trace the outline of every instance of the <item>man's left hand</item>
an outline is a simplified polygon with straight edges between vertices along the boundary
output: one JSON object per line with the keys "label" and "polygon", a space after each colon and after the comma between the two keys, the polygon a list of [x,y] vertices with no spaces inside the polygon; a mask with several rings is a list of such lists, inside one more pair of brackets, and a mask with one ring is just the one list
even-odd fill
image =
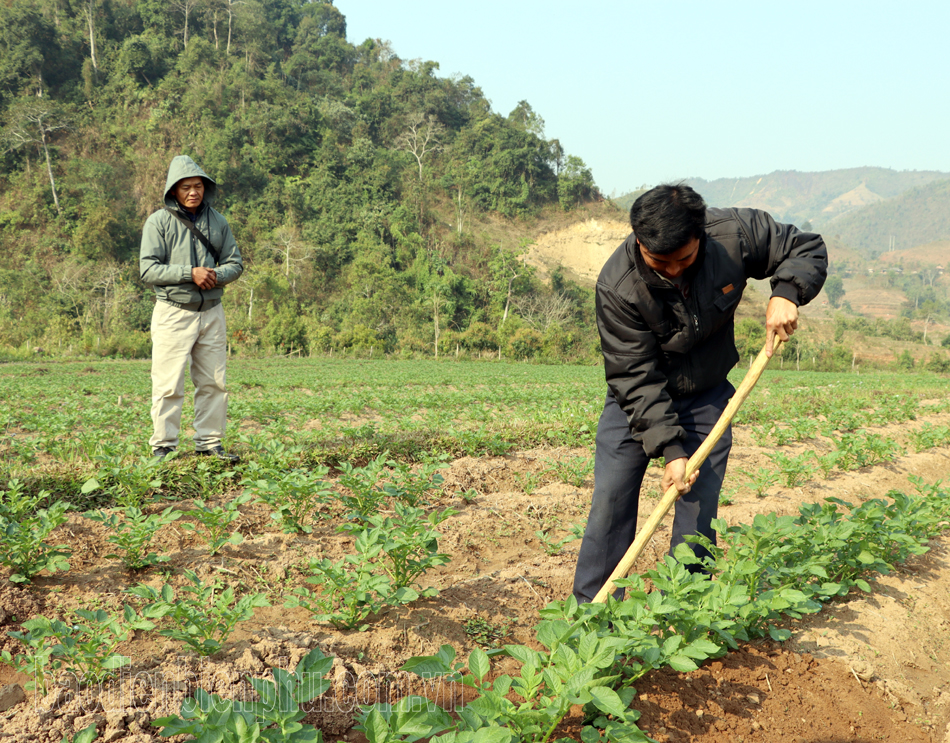
{"label": "man's left hand", "polygon": [[769,301],[766,313],[766,324],[767,336],[765,349],[767,357],[772,358],[774,340],[777,335],[783,342],[787,342],[798,326],[799,308],[794,302],[779,296],[774,296]]}
{"label": "man's left hand", "polygon": [[689,492],[698,477],[698,471],[694,472],[688,479],[685,476],[688,459],[684,457],[670,461],[666,465],[664,474],[661,480],[661,488],[664,495],[674,484],[680,496]]}

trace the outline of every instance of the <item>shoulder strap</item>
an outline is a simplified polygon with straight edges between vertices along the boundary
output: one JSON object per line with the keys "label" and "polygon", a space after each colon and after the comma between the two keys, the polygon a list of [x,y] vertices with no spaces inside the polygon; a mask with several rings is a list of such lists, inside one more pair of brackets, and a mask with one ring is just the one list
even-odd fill
{"label": "shoulder strap", "polygon": [[174,216],[185,225],[213,257],[217,266],[220,261],[220,256],[218,250],[213,246],[208,238],[197,228],[193,222],[176,210],[166,207],[163,208]]}

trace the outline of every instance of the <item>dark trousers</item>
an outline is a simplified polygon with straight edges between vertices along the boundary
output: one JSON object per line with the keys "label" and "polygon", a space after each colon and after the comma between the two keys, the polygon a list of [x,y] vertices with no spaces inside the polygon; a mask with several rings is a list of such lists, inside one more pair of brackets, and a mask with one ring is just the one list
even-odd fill
{"label": "dark trousers", "polygon": [[[576,567],[573,592],[579,603],[590,601],[603,586],[635,539],[640,489],[649,460],[642,447],[631,436],[626,416],[612,395],[608,394],[598,426],[595,459],[595,483],[590,512]],[[732,443],[731,426],[725,432],[699,471],[699,476],[689,492],[676,502],[670,549],[671,554],[687,535],[704,534],[714,543],[716,535],[710,524],[717,515],[719,496]],[[686,431],[685,449],[690,457],[711,431],[735,391],[730,382],[724,382],[717,387],[697,395],[673,401],[681,425]],[[694,551],[700,558],[709,552],[695,545]],[[615,595],[619,598],[624,594],[619,589]]]}

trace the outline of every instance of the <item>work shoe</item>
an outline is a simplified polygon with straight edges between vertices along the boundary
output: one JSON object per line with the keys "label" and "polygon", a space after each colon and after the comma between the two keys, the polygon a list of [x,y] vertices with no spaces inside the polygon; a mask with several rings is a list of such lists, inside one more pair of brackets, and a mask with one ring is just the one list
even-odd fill
{"label": "work shoe", "polygon": [[152,455],[152,459],[158,461],[162,460],[168,455],[175,452],[175,447],[166,447],[157,447],[153,450]]}
{"label": "work shoe", "polygon": [[240,457],[235,454],[231,454],[225,451],[222,446],[218,445],[209,449],[203,450],[196,450],[196,455],[203,456],[213,456],[217,459],[232,463],[236,463],[240,462]]}

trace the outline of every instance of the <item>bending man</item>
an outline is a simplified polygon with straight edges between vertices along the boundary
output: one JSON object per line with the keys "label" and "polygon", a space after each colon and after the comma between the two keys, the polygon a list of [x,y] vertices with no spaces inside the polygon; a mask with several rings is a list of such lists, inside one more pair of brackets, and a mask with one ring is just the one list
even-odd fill
{"label": "bending man", "polygon": [[[771,278],[772,293],[766,311],[767,351],[770,355],[775,336],[787,341],[798,325],[798,308],[818,295],[827,273],[827,250],[821,237],[775,221],[765,211],[709,208],[689,185],[661,185],[639,196],[629,212],[633,232],[605,263],[596,286],[596,308],[608,391],[596,438],[595,483],[592,505],[575,572],[574,594],[579,602],[590,601],[603,586],[635,538],[641,482],[650,459],[664,457],[663,493],[674,484],[682,496],[676,503],[670,553],[689,535],[702,534],[715,542],[711,521],[716,517],[720,491],[731,446],[731,429],[724,434],[697,474],[685,481],[686,463],[712,429],[735,391],[726,376],[740,359],[734,342],[734,315],[748,278]],[[708,552],[694,545],[694,552],[701,558]]]}

